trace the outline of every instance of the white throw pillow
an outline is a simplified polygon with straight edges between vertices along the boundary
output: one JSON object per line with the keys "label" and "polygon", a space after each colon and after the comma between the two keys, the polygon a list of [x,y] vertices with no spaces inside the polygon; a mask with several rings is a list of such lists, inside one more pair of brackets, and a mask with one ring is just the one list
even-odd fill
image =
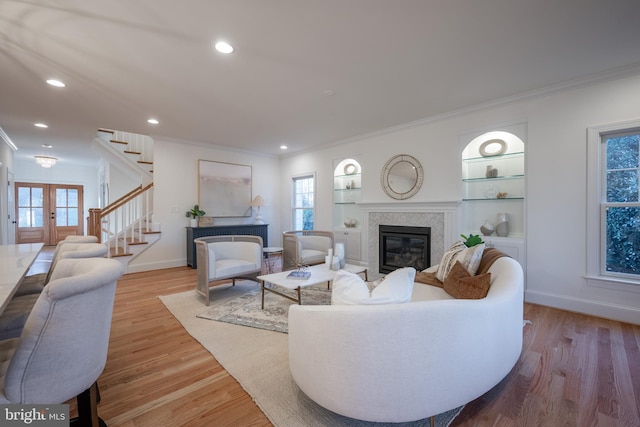
{"label": "white throw pillow", "polygon": [[437,279],[444,282],[447,276],[457,261],[459,261],[467,270],[471,276],[475,275],[479,266],[485,246],[484,243],[468,248],[462,241],[458,241],[447,250],[443,256],[436,272]]}
{"label": "white throw pillow", "polygon": [[371,291],[364,280],[356,274],[343,270],[338,271],[333,281],[332,292],[332,305],[356,305],[379,304],[393,304],[410,302],[413,290],[414,280],[416,272],[414,268],[409,267],[396,270],[388,275]]}

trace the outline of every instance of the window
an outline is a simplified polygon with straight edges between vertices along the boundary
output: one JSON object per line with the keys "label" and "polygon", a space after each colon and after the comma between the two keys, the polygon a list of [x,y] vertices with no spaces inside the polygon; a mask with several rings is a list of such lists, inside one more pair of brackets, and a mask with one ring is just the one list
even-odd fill
{"label": "window", "polygon": [[591,128],[588,132],[588,173],[587,177],[588,189],[587,224],[587,278],[590,284],[608,286],[625,286],[637,289],[640,282],[640,122],[630,122],[620,124]]}
{"label": "window", "polygon": [[44,226],[44,206],[43,202],[44,198],[44,193],[42,188],[26,186],[25,187],[19,186],[18,189],[18,226],[27,228]]}
{"label": "window", "polygon": [[627,275],[640,275],[640,216],[639,183],[639,152],[640,130],[635,131],[602,135],[603,153],[603,168],[605,175],[602,179],[604,199],[602,203],[601,217],[605,246],[604,251],[605,271],[609,273]]}
{"label": "window", "polygon": [[293,227],[294,230],[312,230],[314,227],[314,205],[315,201],[314,197],[315,183],[315,179],[314,175],[305,175],[303,176],[294,177],[292,181],[293,185],[292,209]]}

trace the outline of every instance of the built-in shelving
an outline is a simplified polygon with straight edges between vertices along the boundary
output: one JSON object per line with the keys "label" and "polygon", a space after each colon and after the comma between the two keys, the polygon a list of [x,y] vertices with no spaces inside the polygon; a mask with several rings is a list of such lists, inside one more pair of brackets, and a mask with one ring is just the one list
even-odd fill
{"label": "built-in shelving", "polygon": [[335,242],[342,243],[345,247],[345,256],[348,262],[353,263],[360,263],[361,253],[361,218],[362,214],[358,204],[362,196],[362,170],[358,161],[351,158],[334,162],[333,181],[333,218]]}
{"label": "built-in shelving", "polygon": [[[526,186],[524,137],[526,136],[526,124],[512,126],[508,131],[493,131],[482,134],[465,135],[460,138],[462,150],[461,163],[462,170],[461,183],[461,198],[460,233],[465,234],[480,234],[489,246],[494,246],[515,258],[524,266],[525,262],[525,192]],[[505,215],[508,221],[507,233],[484,235],[480,228],[484,225],[497,231],[498,223]],[[486,152],[493,149],[492,153]]]}

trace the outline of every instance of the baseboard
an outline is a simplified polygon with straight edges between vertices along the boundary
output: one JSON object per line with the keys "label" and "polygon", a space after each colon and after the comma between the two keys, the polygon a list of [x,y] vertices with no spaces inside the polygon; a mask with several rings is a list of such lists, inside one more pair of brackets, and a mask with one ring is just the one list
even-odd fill
{"label": "baseboard", "polygon": [[136,264],[131,264],[128,266],[127,273],[135,273],[162,269],[179,267],[183,267],[187,266],[187,262],[185,257],[185,259],[181,259],[170,261],[153,262]]}
{"label": "baseboard", "polygon": [[525,301],[530,303],[553,307],[564,310],[571,311],[632,324],[640,324],[640,308],[590,300],[583,299],[548,293],[532,291],[525,291]]}

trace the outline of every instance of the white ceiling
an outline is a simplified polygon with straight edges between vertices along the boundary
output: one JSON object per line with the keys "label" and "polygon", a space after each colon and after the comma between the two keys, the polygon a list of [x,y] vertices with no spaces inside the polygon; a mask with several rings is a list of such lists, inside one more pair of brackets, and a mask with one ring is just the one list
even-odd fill
{"label": "white ceiling", "polygon": [[[19,148],[15,157],[49,153],[64,162],[85,161],[96,130],[101,127],[151,135],[155,138],[183,140],[279,155],[281,143],[290,146],[289,152],[303,150],[482,103],[612,71],[636,73],[640,68],[640,0],[233,0],[60,0],[0,1],[0,125]],[[222,38],[236,47],[235,53],[225,56],[214,51],[212,44]],[[43,82],[52,76],[68,83],[65,89],[52,88]],[[35,121],[48,123],[49,129],[34,128]],[[154,127],[145,122],[152,116],[161,121]],[[53,149],[43,150],[42,143],[53,144]]]}

